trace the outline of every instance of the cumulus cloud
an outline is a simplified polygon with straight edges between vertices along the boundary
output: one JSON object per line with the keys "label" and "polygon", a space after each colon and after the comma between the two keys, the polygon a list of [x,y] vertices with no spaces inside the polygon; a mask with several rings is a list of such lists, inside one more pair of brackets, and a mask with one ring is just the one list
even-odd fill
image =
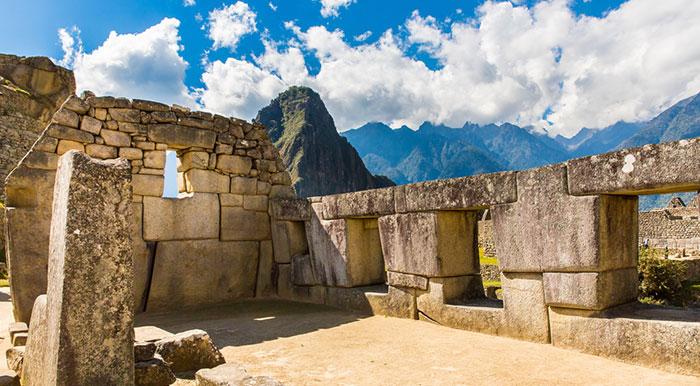
{"label": "cumulus cloud", "polygon": [[113,30],[102,45],[90,53],[84,52],[78,36],[71,36],[65,28],[58,31],[66,55],[61,62],[72,67],[75,73],[78,92],[85,90],[91,90],[99,95],[110,95],[134,98],[152,99],[168,103],[176,103],[195,107],[196,103],[184,83],[186,69],[189,64],[178,54],[183,48],[179,45],[180,37],[178,31],[180,22],[176,19],[166,18],[159,23],[140,33],[134,34],[119,34]]}
{"label": "cumulus cloud", "polygon": [[240,40],[245,35],[257,31],[256,24],[256,13],[252,11],[247,3],[239,1],[236,3],[216,9],[209,13],[208,22],[208,37],[214,41],[213,45],[213,49],[224,47],[235,50]]}
{"label": "cumulus cloud", "polygon": [[195,0],[184,0],[183,3],[184,6],[187,7],[196,5],[196,4]]}
{"label": "cumulus cloud", "polygon": [[331,16],[335,17],[339,16],[338,10],[342,7],[347,8],[357,0],[320,0],[322,4],[321,15],[325,18],[331,17]]}

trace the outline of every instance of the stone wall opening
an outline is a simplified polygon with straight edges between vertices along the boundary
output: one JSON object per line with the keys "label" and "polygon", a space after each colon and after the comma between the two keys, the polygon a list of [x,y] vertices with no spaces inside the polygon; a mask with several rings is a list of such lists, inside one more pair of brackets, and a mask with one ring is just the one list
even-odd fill
{"label": "stone wall opening", "polygon": [[[502,287],[500,269],[498,264],[496,243],[493,232],[493,222],[491,216],[491,210],[488,208],[478,212],[477,230],[478,238],[478,255],[480,270],[480,275],[484,292],[486,297],[493,300],[502,300]],[[502,307],[502,301],[498,305]]]}
{"label": "stone wall opening", "polygon": [[176,197],[179,193],[178,186],[178,174],[177,167],[178,161],[176,152],[172,150],[166,150],[166,161],[164,171],[164,188],[162,197],[167,198],[172,198]]}

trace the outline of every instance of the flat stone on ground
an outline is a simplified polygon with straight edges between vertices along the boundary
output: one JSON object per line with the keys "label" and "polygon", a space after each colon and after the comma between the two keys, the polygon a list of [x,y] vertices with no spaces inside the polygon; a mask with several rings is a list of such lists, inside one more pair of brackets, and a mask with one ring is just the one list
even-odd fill
{"label": "flat stone on ground", "polygon": [[166,386],[175,382],[176,378],[172,371],[164,361],[156,358],[145,361],[135,362],[135,386]]}
{"label": "flat stone on ground", "polygon": [[156,342],[157,352],[169,366],[173,372],[177,373],[215,367],[225,363],[224,357],[211,340],[208,334],[202,330],[190,330],[161,340]]}

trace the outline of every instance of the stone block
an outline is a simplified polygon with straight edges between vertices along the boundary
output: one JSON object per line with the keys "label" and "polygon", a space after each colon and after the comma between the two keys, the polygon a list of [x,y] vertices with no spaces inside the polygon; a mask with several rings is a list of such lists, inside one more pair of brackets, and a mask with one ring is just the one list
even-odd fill
{"label": "stone block", "polygon": [[597,272],[565,273],[561,272],[547,272],[543,274],[546,304],[552,306],[600,310],[636,300],[638,283],[638,274],[636,268],[631,268],[611,271]]}
{"label": "stone block", "polygon": [[141,167],[138,172],[141,174],[158,175],[163,176],[165,172],[164,169],[154,169]]}
{"label": "stone block", "polygon": [[700,160],[700,138],[691,138],[667,143],[655,144],[570,160],[568,162],[568,184],[569,190],[573,195],[594,194],[615,194],[636,195],[640,193],[649,194],[657,194],[673,192],[694,191],[700,190],[700,170],[694,167]]}
{"label": "stone block", "polygon": [[[318,284],[329,286],[354,287],[380,283],[384,283],[384,262],[377,230],[365,230],[363,219],[332,220],[322,220],[316,214],[311,221],[304,223],[315,277]],[[320,210],[320,204],[314,204],[316,210]]]}
{"label": "stone block", "polygon": [[191,169],[183,173],[184,175],[186,190],[188,192],[223,193],[228,193],[229,191],[230,178],[228,176],[220,174],[213,170]]}
{"label": "stone block", "polygon": [[86,152],[89,156],[98,158],[103,159],[110,159],[117,158],[118,151],[116,147],[102,145],[96,144],[90,144],[86,146]]}
{"label": "stone block", "polygon": [[250,377],[245,369],[239,363],[226,363],[210,369],[203,369],[196,372],[195,377],[198,386],[227,386],[240,385],[240,382]]}
{"label": "stone block", "polygon": [[613,308],[602,312],[550,307],[549,314],[551,329],[551,341],[554,346],[619,360],[647,367],[653,367],[670,372],[700,376],[700,343],[697,338],[700,334],[700,311],[674,308],[664,308],[633,303]]}
{"label": "stone block", "polygon": [[291,264],[278,264],[278,274],[277,293],[280,298],[292,300],[294,287],[291,280]]}
{"label": "stone block", "polygon": [[400,214],[379,217],[379,230],[384,257],[388,271],[432,277],[460,276],[479,273],[477,242],[477,211],[437,211]]}
{"label": "stone block", "polygon": [[135,341],[140,342],[156,342],[162,339],[169,337],[174,336],[174,334],[158,327],[154,326],[141,326],[134,329],[135,333]]}
{"label": "stone block", "polygon": [[144,154],[144,166],[148,168],[164,169],[166,164],[166,151],[145,151]]}
{"label": "stone block", "polygon": [[[292,181],[291,177],[289,173],[285,171],[281,172],[273,173],[270,176],[270,183],[277,185],[291,185]],[[261,154],[257,153],[252,153],[253,151],[249,149],[248,154],[250,157],[254,154],[259,158]]]}
{"label": "stone block", "polygon": [[119,149],[119,157],[124,158],[128,160],[141,160],[143,157],[143,151],[140,149],[128,147],[123,147]]}
{"label": "stone block", "polygon": [[133,190],[133,194],[136,195],[160,197],[163,195],[164,183],[164,177],[162,176],[141,174],[135,174],[132,178]]}
{"label": "stone block", "polygon": [[322,213],[324,219],[333,219],[355,217],[375,217],[382,214],[387,214],[394,213],[394,197],[392,188],[377,189],[326,196],[322,197],[323,209]]}
{"label": "stone block", "polygon": [[219,200],[217,194],[197,193],[192,195],[179,198],[143,197],[144,218],[143,225],[143,240],[150,241],[184,240],[193,239],[219,239]]}
{"label": "stone block", "polygon": [[149,284],[153,267],[153,262],[156,242],[145,242],[143,239],[143,203],[133,203],[133,221],[131,229],[131,235],[134,265],[134,300],[135,312],[141,312],[145,310]]}
{"label": "stone block", "polygon": [[135,109],[125,108],[109,108],[108,112],[111,117],[115,120],[121,122],[136,123],[140,123],[141,119],[140,118],[140,114],[139,110]]}
{"label": "stone block", "polygon": [[85,151],[85,148],[83,144],[78,142],[67,140],[60,140],[58,144],[56,152],[60,155],[64,154],[71,150],[77,150],[83,152]]}
{"label": "stone block", "polygon": [[266,182],[261,181],[257,181],[257,194],[262,195],[269,195],[272,185]]}
{"label": "stone block", "polygon": [[160,340],[156,342],[157,352],[167,364],[174,373],[189,371],[194,371],[205,368],[212,368],[225,363],[224,357],[211,340],[208,334],[202,330],[189,330]]}
{"label": "stone block", "polygon": [[22,161],[22,166],[36,169],[51,170],[56,170],[59,156],[54,153],[50,153],[37,150],[31,150]]}
{"label": "stone block", "polygon": [[26,385],[40,385],[40,381],[44,381],[46,367],[48,364],[47,351],[43,349],[48,338],[47,333],[47,297],[45,294],[37,297],[33,307],[31,321],[31,327],[24,356],[22,374],[23,380]]}
{"label": "stone block", "polygon": [[83,132],[84,131],[88,132],[94,135],[99,135],[103,125],[103,121],[87,116],[83,116],[81,121],[80,128]]}
{"label": "stone block", "polygon": [[135,386],[167,386],[176,382],[176,378],[169,366],[161,359],[154,358],[146,361],[139,361],[135,363]]}
{"label": "stone block", "polygon": [[[480,278],[474,274],[460,277],[444,278],[431,278],[429,282],[429,291],[418,295],[416,301],[419,319],[436,323],[448,327],[494,335],[501,335],[505,334],[504,317],[504,309],[499,302],[488,299],[474,299],[478,295],[483,296],[483,288],[479,294]],[[467,303],[466,299],[473,300]]]}
{"label": "stone block", "polygon": [[154,358],[156,350],[156,345],[152,342],[142,342],[136,341],[134,344],[134,356],[135,362],[140,362],[147,361]]}
{"label": "stone block", "polygon": [[498,172],[500,173],[485,174],[466,177],[429,181],[405,185],[404,188],[407,211],[422,211],[456,209],[482,209],[495,204],[514,202],[518,199],[518,192],[516,186],[516,172]]}
{"label": "stone block", "polygon": [[307,221],[311,219],[311,205],[308,199],[302,198],[276,198],[270,200],[270,211],[273,218],[277,220],[302,221]]}
{"label": "stone block", "polygon": [[257,179],[253,178],[235,176],[231,178],[231,193],[248,195],[252,195],[256,194],[257,190]]}
{"label": "stone block", "polygon": [[28,332],[21,332],[14,334],[14,335],[11,340],[13,341],[11,342],[13,346],[25,346],[27,341],[28,336]]}
{"label": "stone block", "polygon": [[415,304],[415,295],[412,289],[402,289],[394,287],[387,287],[381,286],[376,286],[353,288],[344,288],[330,287],[326,288],[325,300],[325,304],[343,309],[370,315],[377,315],[413,319],[417,319],[417,312]]}
{"label": "stone block", "polygon": [[268,210],[268,197],[265,195],[247,195],[243,197],[243,208],[247,210],[267,212]]}
{"label": "stone block", "polygon": [[178,158],[177,168],[178,172],[184,172],[193,168],[200,169],[207,169],[209,160],[209,153],[205,152],[191,151],[184,154]]}
{"label": "stone block", "polygon": [[243,175],[248,175],[252,167],[252,161],[250,158],[233,155],[222,155],[218,157],[217,165],[217,169],[221,170],[225,172]]}
{"label": "stone block", "polygon": [[256,290],[255,297],[264,297],[275,296],[277,292],[276,287],[278,273],[274,262],[273,251],[273,246],[271,240],[267,240],[260,242],[259,262],[257,272]]}
{"label": "stone block", "polygon": [[171,111],[155,111],[151,113],[151,115],[152,119],[156,122],[165,123],[176,123],[177,121],[177,117],[175,113]]}
{"label": "stone block", "polygon": [[296,198],[296,192],[292,186],[282,185],[273,185],[270,190],[269,197],[272,198]]}
{"label": "stone block", "polygon": [[289,263],[292,256],[302,254],[308,253],[308,245],[306,235],[305,227],[303,222],[277,221],[272,220],[272,238],[275,254],[275,261],[278,263]]}
{"label": "stone block", "polygon": [[147,133],[149,141],[153,142],[166,143],[171,148],[179,149],[184,148],[197,147],[207,149],[213,149],[216,141],[216,133],[212,131],[199,129],[171,124],[152,124],[148,126]]}
{"label": "stone block", "polygon": [[291,280],[294,285],[303,286],[311,286],[316,284],[313,272],[312,263],[310,255],[306,254],[307,255],[296,255],[291,258]]}
{"label": "stone block", "polygon": [[524,171],[518,173],[518,202],[491,207],[497,253],[500,267],[506,272],[579,271],[595,271],[636,267],[637,243],[637,198],[628,196],[598,196],[576,197],[568,195],[566,183],[566,169],[564,164],[557,164]]}
{"label": "stone block", "polygon": [[132,106],[133,108],[150,112],[157,111],[161,111],[163,112],[171,110],[169,106],[162,103],[145,100],[135,99],[132,102]]}
{"label": "stone block", "polygon": [[217,240],[186,240],[184,241],[163,241],[158,243],[147,307],[147,311],[159,311],[185,307],[206,305],[232,301],[238,299],[254,297],[258,262],[258,242],[221,242]]}
{"label": "stone block", "polygon": [[129,147],[131,144],[131,138],[128,134],[121,132],[112,130],[102,129],[100,135],[104,140],[106,145],[118,147]]}
{"label": "stone block", "polygon": [[79,124],[79,116],[75,112],[65,108],[60,108],[54,115],[51,121],[57,123],[60,125],[66,126],[74,128],[78,128]]}
{"label": "stone block", "polygon": [[79,384],[130,384],[134,383],[133,350],[133,261],[130,232],[132,217],[130,166],[125,160],[99,161],[78,152],[69,152],[60,159],[56,179],[49,251],[49,267],[47,297],[47,335],[43,349],[48,360],[43,370],[42,384],[68,385]]}
{"label": "stone block", "polygon": [[25,346],[19,346],[13,347],[7,349],[5,353],[6,358],[7,368],[15,372],[21,377],[22,373],[23,361],[25,353]]}
{"label": "stone block", "polygon": [[414,275],[388,271],[387,274],[387,284],[393,286],[419,289],[424,291],[428,289],[428,279],[425,277]]}
{"label": "stone block", "polygon": [[14,339],[14,335],[18,333],[28,333],[29,330],[27,324],[24,322],[13,322],[9,324],[8,329],[9,337],[12,341]]}
{"label": "stone block", "polygon": [[90,107],[88,104],[75,95],[71,95],[64,103],[62,107],[66,108],[75,112],[82,115],[87,113]]}
{"label": "stone block", "polygon": [[541,343],[550,343],[549,322],[545,300],[542,274],[536,273],[503,273],[501,277],[506,335],[518,339]]}
{"label": "stone block", "polygon": [[219,195],[220,201],[220,205],[228,207],[243,207],[243,195],[238,194],[234,194],[220,193]]}
{"label": "stone block", "polygon": [[111,130],[116,130],[118,127],[118,131],[133,134],[146,134],[147,130],[147,126],[142,124],[137,123],[121,122],[111,121],[107,121],[106,126]]}
{"label": "stone block", "polygon": [[109,108],[115,106],[115,98],[111,96],[106,96],[98,97],[92,96],[87,98],[86,102],[92,107],[99,108]]}
{"label": "stone block", "polygon": [[55,152],[59,141],[55,138],[47,136],[43,136],[38,140],[34,146],[34,150],[49,152]]}
{"label": "stone block", "polygon": [[248,211],[238,207],[221,207],[221,240],[228,241],[263,240],[270,239],[270,222],[268,214],[263,212]]}

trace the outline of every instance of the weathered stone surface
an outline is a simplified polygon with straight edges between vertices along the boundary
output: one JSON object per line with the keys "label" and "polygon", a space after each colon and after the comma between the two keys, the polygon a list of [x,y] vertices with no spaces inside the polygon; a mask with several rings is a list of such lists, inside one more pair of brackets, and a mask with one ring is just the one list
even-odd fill
{"label": "weathered stone surface", "polygon": [[[394,287],[389,287],[388,292],[384,285],[366,287],[348,288],[327,287],[325,295],[325,304],[347,310],[351,310],[370,315],[377,315],[413,319],[417,318],[416,314],[415,295],[412,289],[402,289]],[[296,287],[299,288],[318,288],[316,287]]]}
{"label": "weathered stone surface", "polygon": [[239,386],[283,386],[283,383],[272,378],[265,376],[258,376],[256,377],[252,377],[246,378],[239,382]]}
{"label": "weathered stone surface", "polygon": [[149,141],[169,144],[170,148],[182,148],[197,147],[207,149],[213,149],[216,141],[216,133],[212,131],[199,129],[171,124],[152,124],[148,126],[147,133]]}
{"label": "weathered stone surface", "polygon": [[491,205],[513,202],[519,199],[516,187],[516,172],[501,172],[497,173],[487,174],[473,176],[423,182],[405,185],[406,211],[423,211],[453,209],[482,209]]}
{"label": "weathered stone surface", "polygon": [[599,272],[583,272],[577,273],[547,272],[543,274],[546,304],[552,306],[600,310],[635,300],[637,296],[638,276],[636,268]]}
{"label": "weathered stone surface", "polygon": [[233,155],[222,155],[218,157],[217,165],[217,169],[219,169],[226,172],[243,175],[248,175],[252,167],[252,161],[250,158]]}
{"label": "weathered stone surface", "polygon": [[188,117],[178,117],[178,124],[184,126],[188,126],[197,128],[208,129],[213,129],[213,122],[194,118]]}
{"label": "weathered stone surface", "polygon": [[221,240],[227,241],[262,240],[270,239],[271,235],[270,230],[270,223],[268,214],[263,212],[248,211],[238,207],[221,207],[221,232],[220,234]]}
{"label": "weathered stone surface", "polygon": [[384,258],[388,270],[398,272],[430,277],[462,276],[479,272],[477,245],[477,211],[438,211],[436,212],[427,212],[400,214],[379,217],[379,230]]}
{"label": "weathered stone surface", "polygon": [[300,198],[276,198],[270,200],[270,209],[271,215],[274,219],[279,220],[302,221],[307,221],[311,219],[311,205],[308,199]]}
{"label": "weathered stone surface", "polygon": [[243,202],[243,208],[247,210],[267,212],[268,210],[268,197],[265,195],[245,195]]}
{"label": "weathered stone surface", "polygon": [[[305,223],[307,237],[315,278],[318,284],[330,286],[353,287],[380,283],[384,283],[384,261],[379,240],[379,235],[376,229],[365,230],[364,219],[330,220],[322,220],[315,214],[311,221]],[[320,204],[313,204],[315,210],[320,210]]]}
{"label": "weathered stone surface", "polygon": [[72,95],[64,102],[62,107],[66,108],[79,114],[83,114],[87,113],[90,107],[87,103],[82,100],[75,95]]}
{"label": "weathered stone surface", "polygon": [[296,255],[291,258],[291,277],[293,285],[306,286],[311,286],[316,284],[313,272],[312,263],[310,255],[306,254],[307,255]]}
{"label": "weathered stone surface", "polygon": [[180,172],[184,172],[191,169],[195,168],[200,169],[208,169],[209,155],[207,152],[191,151],[184,154],[178,158],[177,170]]}
{"label": "weathered stone surface", "polygon": [[353,217],[375,217],[381,214],[387,214],[394,213],[394,197],[392,188],[379,189],[325,196],[322,198],[323,208],[322,214],[324,219],[333,219]]}
{"label": "weathered stone surface", "polygon": [[111,117],[115,120],[121,122],[140,123],[140,114],[137,109],[123,108],[109,108],[108,112]]}
{"label": "weathered stone surface", "polygon": [[460,277],[442,278],[431,278],[429,284],[429,292],[419,295],[416,300],[419,318],[428,321],[449,327],[501,336],[505,332],[504,319],[504,309],[500,303],[489,299],[478,299],[468,302],[467,300],[483,295],[480,278],[474,274]]}
{"label": "weathered stone surface", "polygon": [[90,144],[86,146],[86,152],[89,156],[98,158],[103,159],[112,159],[117,157],[117,153],[118,151],[116,147],[102,145],[96,144]]}
{"label": "weathered stone surface", "polygon": [[600,312],[550,307],[549,316],[551,324],[551,341],[554,346],[572,349],[595,355],[612,358],[645,366],[658,368],[671,372],[700,376],[700,347],[697,343],[697,338],[700,334],[700,313],[696,310],[654,307],[633,303]]}
{"label": "weathered stone surface", "polygon": [[387,274],[387,282],[389,285],[401,287],[414,288],[422,290],[428,290],[428,279],[425,277],[414,275],[388,271]]}
{"label": "weathered stone surface", "polygon": [[75,128],[68,127],[56,124],[51,124],[46,132],[46,135],[59,139],[72,141],[80,143],[93,143],[94,139],[93,135],[87,132],[79,130]]}
{"label": "weathered stone surface", "polygon": [[89,116],[83,116],[81,121],[80,128],[83,132],[84,131],[88,132],[94,135],[99,135],[103,125],[103,122],[97,119],[93,118]]}
{"label": "weathered stone surface", "polygon": [[25,333],[29,332],[27,324],[23,322],[13,322],[9,324],[8,329],[9,337],[11,340],[13,339],[15,334],[20,333]]}
{"label": "weathered stone surface", "polygon": [[276,287],[278,273],[274,262],[273,251],[273,246],[270,240],[260,242],[259,260],[257,272],[256,291],[255,297],[267,297],[276,295],[277,290]]}
{"label": "weathered stone surface", "polygon": [[130,384],[134,382],[133,352],[133,262],[130,231],[132,218],[130,167],[125,160],[99,161],[78,152],[69,152],[60,159],[56,179],[49,251],[49,269],[47,295],[47,337],[44,348],[47,361],[39,384],[73,385],[78,384]]}
{"label": "weathered stone surface", "polygon": [[162,176],[141,174],[135,174],[132,178],[133,190],[133,194],[136,195],[160,197],[162,196],[164,187],[164,177]]}
{"label": "weathered stone surface", "polygon": [[86,99],[86,101],[91,107],[108,108],[115,106],[115,98],[111,96],[105,96],[99,97],[91,96]]}
{"label": "weathered stone surface", "polygon": [[174,336],[174,334],[155,326],[142,326],[134,328],[135,334],[135,341],[140,342],[156,342],[162,339],[169,337]]}
{"label": "weathered stone surface", "polygon": [[293,293],[294,287],[291,281],[291,264],[278,264],[278,274],[277,293],[280,298],[287,299],[293,299]]}
{"label": "weathered stone surface", "polygon": [[[291,176],[287,171],[282,172],[272,173],[270,177],[270,182],[275,185],[287,185],[287,186],[292,184]],[[253,156],[252,153],[254,151],[250,150],[248,152],[248,156]],[[260,153],[256,154],[256,158],[260,158]]]}
{"label": "weathered stone surface", "polygon": [[700,191],[700,170],[694,167],[700,160],[700,138],[683,139],[683,140],[659,144],[654,144],[576,159],[568,160],[568,184],[569,190],[573,195],[590,194],[602,194],[609,193],[635,195],[640,193],[651,194],[686,191]]}
{"label": "weathered stone surface", "polygon": [[217,240],[187,240],[185,241],[163,241],[158,243],[147,307],[147,311],[167,310],[177,307],[199,306],[209,304],[215,304],[254,296],[255,292],[256,271],[258,264],[258,242],[221,242]]}
{"label": "weathered stone surface", "polygon": [[153,359],[156,351],[156,347],[155,343],[151,342],[140,342],[136,341],[134,344],[134,356],[135,362],[140,362],[147,361]]}
{"label": "weathered stone surface", "polygon": [[119,157],[124,158],[128,160],[141,160],[143,157],[143,151],[140,149],[128,147],[124,147],[126,148],[120,148],[119,151]]}
{"label": "weathered stone surface", "polygon": [[8,369],[9,369],[17,373],[21,378],[22,374],[23,360],[25,353],[25,346],[15,346],[17,347],[12,347],[6,350],[6,360]]}
{"label": "weathered stone surface", "polygon": [[71,150],[77,150],[83,152],[84,152],[85,148],[83,144],[82,143],[68,140],[60,140],[58,144],[56,152],[60,155],[64,154]]}
{"label": "weathered stone surface", "polygon": [[74,128],[78,128],[79,122],[79,117],[75,112],[65,108],[60,108],[54,115],[52,121],[62,125]]}
{"label": "weathered stone surface", "polygon": [[23,168],[18,168],[13,171],[6,181],[5,221],[6,231],[6,250],[11,294],[14,314],[17,321],[29,322],[35,299],[40,295],[46,292],[49,241],[48,237],[50,230],[55,171],[42,170]]}
{"label": "weathered stone surface", "polygon": [[296,198],[296,193],[294,187],[290,186],[282,185],[272,185],[269,195],[270,198]]}
{"label": "weathered stone surface", "polygon": [[203,369],[196,372],[195,376],[198,386],[236,386],[240,385],[242,381],[250,377],[247,372],[240,364],[234,363],[226,363],[210,369]]}
{"label": "weathered stone surface", "polygon": [[234,207],[243,207],[243,195],[237,194],[230,194],[223,193],[219,194],[221,206]]}
{"label": "weathered stone surface", "polygon": [[121,132],[112,130],[102,129],[100,136],[105,140],[105,144],[110,146],[121,147],[126,147],[130,146],[131,142],[131,138],[128,134]]}
{"label": "weathered stone surface", "polygon": [[518,339],[542,343],[550,343],[549,322],[545,300],[542,274],[534,273],[502,273],[501,278],[506,332],[508,336]]}
{"label": "weathered stone surface", "polygon": [[166,386],[176,382],[176,378],[169,366],[165,362],[160,359],[156,358],[144,361],[139,361],[135,363],[135,386]]}
{"label": "weathered stone surface", "polygon": [[12,338],[12,345],[15,346],[25,346],[27,341],[28,336],[28,332],[22,332],[20,333],[16,333]]}
{"label": "weathered stone surface", "polygon": [[144,154],[144,166],[148,168],[164,169],[166,164],[166,151],[145,151]]}
{"label": "weathered stone surface", "polygon": [[44,379],[44,372],[48,363],[47,352],[44,348],[47,338],[47,295],[41,295],[37,297],[32,310],[31,327],[29,336],[25,350],[25,356],[23,360],[23,369],[22,376],[26,385],[38,385],[40,381]]}
{"label": "weathered stone surface", "polygon": [[34,150],[25,157],[22,161],[22,166],[36,169],[51,170],[56,170],[59,156],[57,154]]}
{"label": "weathered stone surface", "polygon": [[186,188],[187,192],[225,193],[229,192],[229,187],[230,179],[227,175],[220,174],[213,170],[191,169],[184,173]]}
{"label": "weathered stone surface", "polygon": [[257,182],[258,182],[256,178],[251,178],[245,177],[235,176],[231,178],[231,193],[248,195],[252,195],[256,194],[257,188]]}
{"label": "weathered stone surface", "polygon": [[151,118],[157,122],[170,123],[176,123],[177,121],[177,117],[175,113],[171,111],[155,111],[151,113]]}
{"label": "weathered stone surface", "polygon": [[183,332],[156,342],[157,352],[167,364],[173,372],[177,373],[215,367],[226,362],[223,356],[211,340],[208,334],[202,330],[192,330]]}
{"label": "weathered stone surface", "polygon": [[170,107],[162,103],[151,101],[146,100],[134,99],[132,102],[132,107],[136,109],[152,112],[150,111],[169,111]]}
{"label": "weathered stone surface", "polygon": [[304,223],[303,222],[283,221],[278,221],[272,220],[272,238],[275,254],[275,261],[278,263],[289,263],[292,256],[302,254],[308,254],[308,245]]}
{"label": "weathered stone surface", "polygon": [[518,202],[491,207],[499,266],[506,272],[579,271],[594,271],[636,267],[637,241],[637,198],[628,196],[602,196],[574,197],[567,194],[565,165],[557,164],[524,171],[518,173]]}
{"label": "weathered stone surface", "polygon": [[219,239],[219,200],[217,194],[198,193],[189,196],[178,198],[144,197],[143,202],[144,213],[143,238],[147,241],[182,240],[193,239]]}

